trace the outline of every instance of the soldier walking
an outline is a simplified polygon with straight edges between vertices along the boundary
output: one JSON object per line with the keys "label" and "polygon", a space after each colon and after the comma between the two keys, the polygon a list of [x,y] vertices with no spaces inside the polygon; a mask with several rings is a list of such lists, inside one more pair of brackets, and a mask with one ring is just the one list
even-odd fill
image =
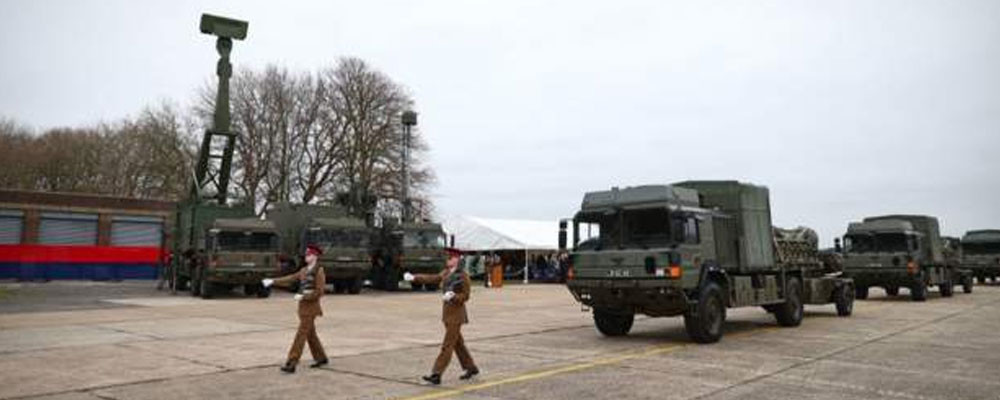
{"label": "soldier walking", "polygon": [[465,304],[469,299],[471,291],[471,282],[466,272],[459,265],[461,252],[453,248],[447,248],[448,258],[445,268],[438,274],[424,274],[414,275],[407,272],[404,276],[404,280],[417,284],[440,284],[444,293],[442,298],[443,302],[442,321],[445,327],[445,333],[440,352],[434,364],[430,375],[421,377],[423,380],[435,385],[440,384],[442,375],[451,360],[452,353],[456,354],[465,373],[459,377],[463,380],[467,380],[480,373],[469,351],[466,347],[461,332],[462,325],[468,323],[468,319]]}
{"label": "soldier walking", "polygon": [[323,315],[320,302],[326,286],[324,270],[317,265],[317,261],[322,252],[319,248],[313,245],[307,245],[305,257],[306,266],[294,273],[275,279],[264,279],[262,283],[264,287],[270,287],[271,285],[288,286],[295,282],[299,282],[299,291],[293,298],[298,301],[298,308],[299,326],[289,352],[287,362],[279,369],[287,373],[294,373],[298,362],[302,354],[304,346],[307,342],[314,361],[309,368],[317,368],[328,364],[328,358],[318,337],[315,326],[315,318]]}

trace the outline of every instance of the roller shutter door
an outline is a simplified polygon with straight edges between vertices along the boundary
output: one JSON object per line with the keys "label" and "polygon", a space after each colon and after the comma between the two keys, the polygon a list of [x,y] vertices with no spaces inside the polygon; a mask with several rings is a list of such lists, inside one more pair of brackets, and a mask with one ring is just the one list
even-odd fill
{"label": "roller shutter door", "polygon": [[112,218],[111,241],[111,246],[128,246],[157,247],[161,246],[162,239],[163,219],[155,217],[123,216],[116,216]]}
{"label": "roller shutter door", "polygon": [[0,244],[20,244],[23,230],[23,212],[18,210],[0,210]]}
{"label": "roller shutter door", "polygon": [[45,245],[74,245],[93,246],[97,245],[98,233],[98,216],[94,214],[72,213],[42,213],[39,229],[39,243]]}

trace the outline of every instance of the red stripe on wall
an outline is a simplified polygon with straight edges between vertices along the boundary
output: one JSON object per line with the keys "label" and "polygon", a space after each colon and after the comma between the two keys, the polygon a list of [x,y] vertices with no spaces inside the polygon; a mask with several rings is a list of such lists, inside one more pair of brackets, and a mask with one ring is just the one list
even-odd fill
{"label": "red stripe on wall", "polygon": [[162,254],[160,247],[110,247],[88,246],[59,246],[37,245],[0,245],[0,262],[41,263],[158,263]]}

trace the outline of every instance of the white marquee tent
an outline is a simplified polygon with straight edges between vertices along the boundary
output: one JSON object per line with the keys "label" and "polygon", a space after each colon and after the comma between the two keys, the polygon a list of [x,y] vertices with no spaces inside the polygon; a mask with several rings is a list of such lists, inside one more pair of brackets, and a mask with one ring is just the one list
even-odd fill
{"label": "white marquee tent", "polygon": [[[558,249],[558,220],[547,221],[542,220],[497,219],[468,216],[452,216],[444,219],[443,228],[448,235],[454,235],[456,247],[464,250],[477,251],[508,250],[550,250],[554,251]],[[572,226],[568,226],[567,240],[572,240]]]}

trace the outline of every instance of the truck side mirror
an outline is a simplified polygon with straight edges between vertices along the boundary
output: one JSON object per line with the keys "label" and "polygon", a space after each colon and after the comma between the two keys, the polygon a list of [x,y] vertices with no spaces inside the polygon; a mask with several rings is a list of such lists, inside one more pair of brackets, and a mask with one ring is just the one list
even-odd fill
{"label": "truck side mirror", "polygon": [[567,248],[567,220],[559,220],[558,249],[564,252]]}

